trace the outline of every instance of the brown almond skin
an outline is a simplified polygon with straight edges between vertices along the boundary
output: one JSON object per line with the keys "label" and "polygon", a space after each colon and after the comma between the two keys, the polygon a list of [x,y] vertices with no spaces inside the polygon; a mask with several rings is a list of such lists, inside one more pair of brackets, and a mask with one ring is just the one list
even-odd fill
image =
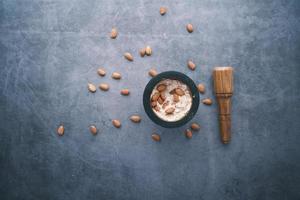
{"label": "brown almond skin", "polygon": [[171,94],[175,94],[176,93],[176,89],[174,89],[169,92]]}
{"label": "brown almond skin", "polygon": [[160,92],[162,92],[166,89],[166,85],[162,84],[160,84],[157,86],[157,90]]}
{"label": "brown almond skin", "polygon": [[196,69],[196,65],[191,61],[188,61],[187,65],[189,69],[194,71]]}
{"label": "brown almond skin", "polygon": [[156,70],[154,69],[150,69],[148,73],[150,75],[148,76],[154,77],[158,74]]}
{"label": "brown almond skin", "polygon": [[108,91],[109,89],[109,85],[107,84],[103,83],[99,85],[99,88],[104,91]]}
{"label": "brown almond skin", "polygon": [[167,11],[167,8],[165,7],[160,7],[160,10],[159,11],[161,15],[165,15]]}
{"label": "brown almond skin", "polygon": [[97,71],[98,75],[101,76],[105,76],[106,75],[106,71],[102,68],[99,68]]}
{"label": "brown almond skin", "polygon": [[145,51],[146,55],[149,56],[152,54],[152,50],[150,46],[146,46]]}
{"label": "brown almond skin", "polygon": [[132,115],[130,118],[131,121],[135,123],[139,123],[141,121],[141,117],[137,115]]}
{"label": "brown almond skin", "polygon": [[205,85],[203,84],[198,84],[197,87],[198,91],[203,94],[205,93]]}
{"label": "brown almond skin", "polygon": [[133,61],[133,56],[128,52],[127,51],[124,55],[125,58],[129,61]]}
{"label": "brown almond skin", "polygon": [[175,110],[175,108],[173,107],[171,107],[165,110],[166,115],[167,114],[172,114]]}
{"label": "brown almond skin", "polygon": [[163,104],[164,100],[160,97],[159,96],[158,102],[159,104]]}
{"label": "brown almond skin", "polygon": [[169,101],[165,101],[167,102],[163,103],[162,108],[164,109],[169,105]]}
{"label": "brown almond skin", "polygon": [[96,126],[92,125],[89,127],[90,132],[94,135],[98,134],[97,133],[97,129]]}
{"label": "brown almond skin", "polygon": [[160,93],[156,93],[152,96],[151,100],[153,101],[157,101],[160,96]]}
{"label": "brown almond skin", "polygon": [[186,28],[189,33],[192,33],[193,31],[193,25],[189,23],[189,24],[186,25]]}
{"label": "brown almond skin", "polygon": [[117,37],[118,33],[117,29],[115,28],[114,27],[111,31],[110,36],[113,40],[114,39]]}
{"label": "brown almond skin", "polygon": [[113,72],[112,77],[112,78],[117,80],[121,79],[121,74],[117,72]]}
{"label": "brown almond skin", "polygon": [[141,57],[144,57],[146,54],[146,50],[147,49],[143,48],[139,51]]}
{"label": "brown almond skin", "polygon": [[157,111],[160,111],[160,108],[157,106],[156,106],[153,108]]}
{"label": "brown almond skin", "polygon": [[186,137],[189,139],[191,139],[193,134],[191,130],[189,129],[188,128],[185,132]]}
{"label": "brown almond skin", "polygon": [[65,126],[61,125],[57,128],[57,133],[59,136],[63,136],[64,134],[64,127]]}
{"label": "brown almond skin", "polygon": [[129,89],[122,89],[121,92],[122,95],[127,96],[131,93],[130,92]]}
{"label": "brown almond skin", "polygon": [[115,119],[116,120],[112,120],[112,124],[117,128],[120,128],[121,126],[121,122],[119,120]]}
{"label": "brown almond skin", "polygon": [[212,99],[208,98],[204,99],[202,101],[203,104],[208,105],[212,105],[213,101],[212,103]]}
{"label": "brown almond skin", "polygon": [[182,96],[185,94],[183,90],[180,88],[176,88],[176,90],[175,91],[177,95]]}
{"label": "brown almond skin", "polygon": [[157,101],[153,101],[152,103],[151,101],[151,107],[153,107],[157,106]]}
{"label": "brown almond skin", "polygon": [[96,86],[94,84],[88,83],[88,90],[93,93],[97,92],[96,91]]}
{"label": "brown almond skin", "polygon": [[161,139],[160,135],[159,135],[155,133],[153,134],[152,135],[152,139],[157,142],[161,141]]}
{"label": "brown almond skin", "polygon": [[175,102],[179,102],[179,96],[177,94],[173,94],[173,101]]}
{"label": "brown almond skin", "polygon": [[166,99],[165,93],[160,93],[160,97],[164,102]]}
{"label": "brown almond skin", "polygon": [[197,131],[200,130],[200,125],[198,125],[198,124],[194,122],[194,123],[191,124],[191,128],[193,131]]}

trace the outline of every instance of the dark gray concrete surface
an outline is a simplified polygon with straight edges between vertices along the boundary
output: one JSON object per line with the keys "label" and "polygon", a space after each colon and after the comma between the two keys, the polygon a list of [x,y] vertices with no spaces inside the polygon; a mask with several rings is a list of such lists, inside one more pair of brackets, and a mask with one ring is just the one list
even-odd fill
{"label": "dark gray concrete surface", "polygon": [[[110,1],[78,0],[1,0],[0,6],[0,200],[24,199],[28,200],[66,199],[136,200],[235,199],[256,199],[275,200],[300,199],[300,36],[300,1],[280,1],[196,0],[186,1],[174,0],[166,1],[120,0]],[[193,140],[188,140],[183,136],[184,127],[169,130],[158,126],[151,122],[143,110],[142,101],[143,90],[149,79],[147,71],[153,67],[160,71],[175,70],[186,73],[197,83],[204,82],[207,86],[207,93],[200,98],[213,97],[211,74],[213,67],[219,65],[232,65],[235,69],[235,93],[233,99],[232,142],[226,146],[220,144],[216,104],[209,107],[201,104],[194,120],[201,124],[201,132],[194,134]],[[99,92],[92,94],[87,91],[87,82],[98,84],[107,81],[111,86],[110,92]],[[138,50],[148,44],[153,48],[153,56],[142,58],[138,56]],[[61,122],[66,126],[65,136],[59,138],[56,134],[56,128]],[[119,29],[119,37],[115,40],[109,39],[109,32],[114,25]],[[132,124],[128,118],[135,113],[142,115],[142,123]],[[94,124],[101,130],[97,136],[92,136],[88,129],[89,124]],[[185,63],[192,58],[198,67],[194,72],[188,70]],[[133,63],[128,62],[122,56],[125,51],[132,52],[135,58]],[[118,117],[122,122],[122,129],[113,128],[110,121]],[[95,71],[102,65],[109,74],[101,79]],[[109,75],[114,71],[122,72],[123,80],[112,80]],[[119,96],[119,90],[127,86],[132,92],[129,97]],[[152,141],[151,135],[154,131],[162,135],[162,140],[159,144]],[[186,23],[193,23],[195,32],[189,35],[185,29]],[[163,17],[159,15],[159,6],[166,6],[169,12]]]}

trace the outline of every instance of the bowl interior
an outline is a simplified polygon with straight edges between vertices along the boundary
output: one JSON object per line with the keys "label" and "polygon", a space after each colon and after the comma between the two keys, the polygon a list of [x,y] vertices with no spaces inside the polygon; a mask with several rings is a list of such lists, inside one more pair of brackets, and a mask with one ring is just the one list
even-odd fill
{"label": "bowl interior", "polygon": [[[189,77],[182,73],[174,71],[166,71],[168,72],[163,72],[159,74],[150,80],[146,86],[144,91],[143,98],[143,102],[145,111],[151,120],[157,124],[164,127],[170,128],[179,127],[185,124],[193,118],[198,109],[199,103],[199,93],[195,84],[192,79],[189,78]],[[165,121],[158,117],[153,110],[152,110],[150,97],[154,87],[161,81],[165,79],[174,79],[178,80],[182,82],[188,86],[191,92],[192,100],[192,104],[191,108],[187,114],[184,117],[177,121],[171,122]]]}

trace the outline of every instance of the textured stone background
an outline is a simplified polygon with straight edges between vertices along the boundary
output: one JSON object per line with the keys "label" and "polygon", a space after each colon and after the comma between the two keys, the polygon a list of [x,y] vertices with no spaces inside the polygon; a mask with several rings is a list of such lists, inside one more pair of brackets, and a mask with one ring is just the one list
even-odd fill
{"label": "textured stone background", "polygon": [[[265,199],[269,200],[300,199],[300,90],[300,36],[300,1],[268,0],[264,1],[212,0],[169,1],[117,0],[113,1],[77,0],[1,0],[0,5],[0,187],[0,200],[28,199],[32,200],[61,199],[119,199],[138,200],[147,199],[198,199]],[[216,105],[208,107],[201,104],[194,120],[201,124],[201,131],[188,141],[182,133],[187,126],[170,130],[159,127],[150,121],[143,110],[142,95],[144,87],[149,80],[147,71],[154,66],[158,71],[175,70],[186,73],[197,83],[204,82],[207,86],[207,93],[200,98],[213,97],[211,79],[212,68],[217,65],[232,65],[235,69],[235,93],[233,99],[232,143],[226,147],[219,142]],[[89,81],[96,84],[107,81],[112,89],[106,93],[99,91],[94,94],[88,92],[86,86]],[[147,44],[153,47],[153,56],[142,58],[138,57],[138,49]],[[141,124],[133,124],[127,118],[134,113],[140,114],[143,119]],[[113,25],[121,32],[116,40],[112,40],[107,36]],[[190,57],[198,66],[195,72],[188,71],[185,63]],[[89,133],[88,126],[92,123],[100,127],[100,133],[95,137]],[[132,64],[121,57],[125,51],[131,51],[136,58]],[[107,69],[108,77],[99,78],[95,70],[101,65]],[[110,120],[114,118],[122,119],[123,125],[119,130],[112,127]],[[66,131],[63,137],[56,136],[56,128],[61,122],[65,125]],[[162,135],[162,143],[153,143],[151,133],[155,131]],[[114,71],[122,72],[123,79],[119,81],[112,80],[109,75]],[[119,89],[129,87],[133,93],[128,97],[119,96]],[[166,16],[161,17],[157,11],[162,4],[170,9]],[[184,26],[190,22],[196,27],[194,33],[188,35]]]}

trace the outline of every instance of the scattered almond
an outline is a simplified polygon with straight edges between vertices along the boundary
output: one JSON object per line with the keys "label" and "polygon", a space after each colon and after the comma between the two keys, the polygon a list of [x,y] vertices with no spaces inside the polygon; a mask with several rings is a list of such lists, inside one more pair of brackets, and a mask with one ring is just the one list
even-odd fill
{"label": "scattered almond", "polygon": [[200,125],[199,125],[196,123],[192,123],[191,125],[191,129],[195,131],[201,130],[200,129]]}
{"label": "scattered almond", "polygon": [[111,31],[110,37],[113,39],[115,39],[117,37],[118,33],[117,29],[115,28],[114,27]]}
{"label": "scattered almond", "polygon": [[88,83],[88,90],[93,93],[96,92],[96,86],[94,84]]}
{"label": "scattered almond", "polygon": [[199,92],[203,94],[204,92],[205,94],[205,85],[203,84],[198,84],[197,87]]}
{"label": "scattered almond", "polygon": [[150,46],[146,46],[145,51],[146,55],[149,56],[152,54],[152,50]]}
{"label": "scattered almond", "polygon": [[175,110],[175,108],[174,107],[170,107],[164,111],[166,112],[164,113],[168,114],[172,114]]}
{"label": "scattered almond", "polygon": [[99,85],[99,88],[104,91],[108,91],[109,89],[109,85],[105,83],[103,83]]}
{"label": "scattered almond", "polygon": [[107,75],[106,74],[105,70],[101,68],[100,67],[97,71],[98,75],[103,76]]}
{"label": "scattered almond", "polygon": [[122,95],[127,96],[131,93],[130,92],[129,89],[122,89],[121,92]]}
{"label": "scattered almond", "polygon": [[158,74],[156,70],[154,69],[150,69],[148,74],[152,77],[154,77]]}
{"label": "scattered almond", "polygon": [[193,62],[189,60],[187,64],[188,68],[191,70],[195,70],[196,66]]}
{"label": "scattered almond", "polygon": [[121,74],[117,72],[113,72],[112,77],[112,78],[117,80],[120,79],[121,79]]}
{"label": "scattered almond", "polygon": [[133,61],[133,57],[130,53],[126,52],[124,55],[125,58],[129,61]]}
{"label": "scattered almond", "polygon": [[211,99],[209,98],[205,98],[207,99],[203,99],[202,102],[203,104],[207,105],[211,105],[213,103]]}
{"label": "scattered almond", "polygon": [[164,91],[166,89],[166,85],[164,84],[160,84],[157,86],[157,90],[160,92]]}
{"label": "scattered almond", "polygon": [[61,125],[57,128],[57,133],[59,136],[63,136],[64,134],[64,127],[65,126]]}
{"label": "scattered almond", "polygon": [[132,115],[130,118],[131,121],[135,123],[139,123],[141,121],[141,117],[137,115]]}
{"label": "scattered almond", "polygon": [[144,48],[142,48],[139,52],[141,57],[144,57],[146,53],[146,49]]}
{"label": "scattered almond", "polygon": [[167,8],[165,7],[160,7],[160,10],[159,11],[161,15],[165,15],[167,11]]}
{"label": "scattered almond", "polygon": [[158,92],[154,94],[151,99],[153,101],[157,101],[160,96],[160,92],[159,94]]}
{"label": "scattered almond", "polygon": [[193,25],[189,23],[190,24],[187,24],[186,28],[189,33],[192,33],[193,31]]}
{"label": "scattered almond", "polygon": [[192,135],[192,131],[189,129],[188,128],[185,132],[186,137],[189,139],[191,139],[193,134]]}
{"label": "scattered almond", "polygon": [[173,94],[173,101],[175,102],[179,102],[179,96],[177,94]]}
{"label": "scattered almond", "polygon": [[155,133],[153,134],[152,135],[152,139],[157,142],[161,141],[161,139],[160,135],[159,135]]}
{"label": "scattered almond", "polygon": [[119,120],[115,119],[116,120],[112,120],[112,124],[117,128],[120,128],[121,126],[121,122]]}
{"label": "scattered almond", "polygon": [[98,134],[97,133],[97,129],[96,126],[92,125],[89,127],[90,132],[94,135]]}
{"label": "scattered almond", "polygon": [[185,94],[183,90],[180,88],[176,88],[176,90],[175,91],[177,95],[182,96]]}

